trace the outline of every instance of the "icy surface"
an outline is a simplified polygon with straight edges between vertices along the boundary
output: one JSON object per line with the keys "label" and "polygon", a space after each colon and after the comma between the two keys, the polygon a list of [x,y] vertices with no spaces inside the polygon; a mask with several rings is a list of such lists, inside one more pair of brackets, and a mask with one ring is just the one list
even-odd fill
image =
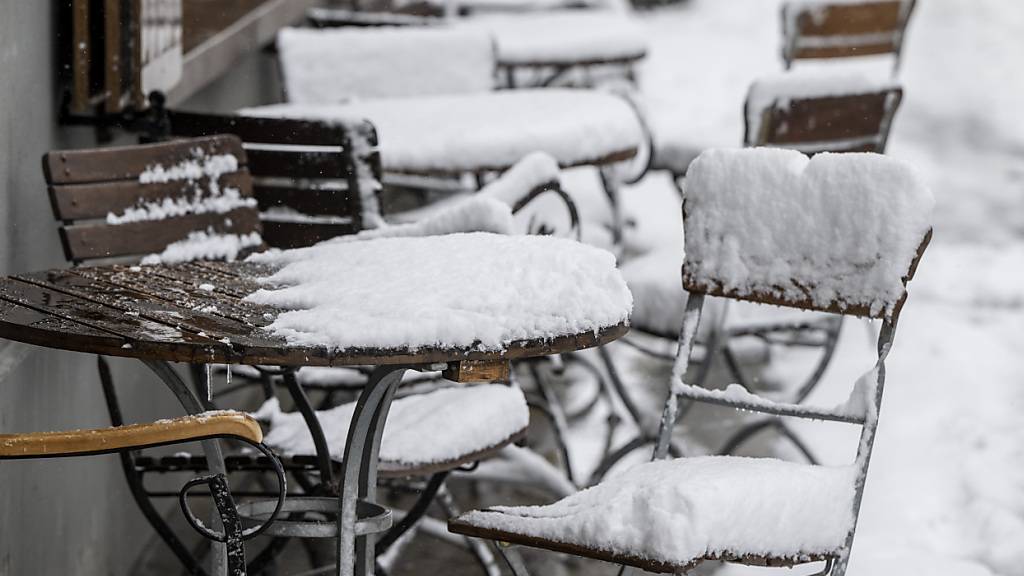
{"label": "icy surface", "polygon": [[891,315],[905,292],[903,280],[930,225],[933,197],[917,175],[902,162],[874,154],[819,154],[809,161],[801,152],[759,148],[744,150],[713,150],[705,152],[691,165],[687,181],[686,272],[693,281],[706,286],[722,285],[726,291],[739,294],[764,293],[795,300],[807,298],[821,308],[836,302],[843,306],[864,305],[875,314]]}
{"label": "icy surface", "polygon": [[330,242],[304,249],[253,255],[254,260],[285,265],[266,280],[284,288],[259,290],[247,300],[288,308],[267,328],[294,344],[324,345],[340,349],[355,348],[410,349],[433,347],[501,350],[513,341],[550,338],[595,331],[627,321],[631,307],[631,296],[609,252],[559,238],[472,233],[420,238],[388,238],[354,242]]}
{"label": "icy surface", "polygon": [[776,460],[733,457],[694,457],[644,463],[600,484],[547,506],[491,508],[502,513],[472,512],[463,517],[477,525],[618,553],[637,555],[646,559],[685,564],[704,556],[749,554],[788,557],[833,552],[841,547],[852,524],[854,468],[803,465]]}
{"label": "icy surface", "polygon": [[252,232],[244,235],[232,234],[220,234],[209,229],[205,231],[190,232],[187,238],[170,244],[159,254],[151,254],[144,257],[141,262],[145,265],[181,263],[196,260],[223,260],[232,261],[236,259],[240,253],[249,248],[254,248],[262,245],[262,239],[258,232]]}
{"label": "icy surface", "polygon": [[287,28],[279,32],[277,42],[288,100],[300,104],[326,104],[342,102],[354,98],[372,98],[490,91],[494,84],[494,64],[493,43],[490,35],[482,31],[460,30],[439,27],[419,28],[370,28],[303,29]]}
{"label": "icy surface", "polygon": [[239,113],[253,116],[322,119],[365,117],[375,125],[380,139],[381,160],[385,170],[413,172],[420,171],[471,171],[483,168],[506,169],[533,151],[543,151],[554,157],[561,166],[590,162],[616,152],[639,148],[645,139],[633,108],[622,98],[601,92],[563,89],[544,89],[408,98],[394,98],[357,102],[345,105],[305,105],[283,104],[243,109]]}
{"label": "icy surface", "polygon": [[646,50],[646,40],[640,27],[629,14],[606,10],[563,10],[475,17],[458,21],[459,28],[486,31],[493,35],[497,48],[498,60],[503,63],[517,64],[540,63],[568,63],[602,61],[643,56]]}
{"label": "icy surface", "polygon": [[747,99],[746,115],[749,128],[748,137],[755,138],[760,131],[764,111],[771,107],[787,108],[792,100],[838,96],[848,96],[879,93],[900,87],[899,82],[885,77],[878,77],[855,71],[837,72],[799,69],[783,73],[771,75],[760,78],[751,84]]}
{"label": "icy surface", "polygon": [[[446,388],[422,394],[416,394],[394,400],[386,422],[380,453],[381,461],[414,465],[434,463],[456,459],[500,444],[527,427],[530,415],[523,394],[518,388],[494,384],[465,387]],[[292,455],[310,455],[316,453],[312,438],[300,412],[282,413],[277,398],[267,401],[253,416],[259,420],[270,422],[270,430],[264,438],[264,443],[281,453]],[[350,403],[317,413],[332,455],[339,461],[343,456],[355,403]]]}

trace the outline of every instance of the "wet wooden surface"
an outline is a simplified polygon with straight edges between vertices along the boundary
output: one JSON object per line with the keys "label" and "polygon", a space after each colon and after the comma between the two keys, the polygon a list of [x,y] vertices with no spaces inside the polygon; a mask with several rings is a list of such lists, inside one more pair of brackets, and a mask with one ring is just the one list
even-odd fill
{"label": "wet wooden surface", "polygon": [[263,286],[259,280],[274,270],[260,264],[196,262],[169,266],[100,266],[48,271],[0,278],[0,338],[52,348],[105,355],[180,362],[296,366],[325,366],[397,364],[412,365],[474,361],[508,360],[566,352],[599,345],[622,336],[629,329],[621,324],[595,332],[565,336],[549,340],[513,342],[502,352],[484,352],[468,349],[352,349],[340,350],[293,346],[265,329],[284,310],[246,301],[245,297]]}

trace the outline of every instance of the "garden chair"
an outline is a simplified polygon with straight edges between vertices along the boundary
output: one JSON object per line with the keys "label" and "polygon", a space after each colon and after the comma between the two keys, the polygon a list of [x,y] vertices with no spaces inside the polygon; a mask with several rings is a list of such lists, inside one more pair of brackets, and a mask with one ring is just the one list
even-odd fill
{"label": "garden chair", "polygon": [[783,47],[782,54],[787,70],[798,60],[844,58],[877,55],[892,55],[894,73],[899,67],[907,26],[917,0],[865,0],[861,2],[835,2],[816,0],[796,0],[785,3],[782,8]]}
{"label": "garden chair", "polygon": [[[262,443],[263,435],[259,424],[245,413],[222,411],[143,423],[123,424],[118,416],[111,428],[49,432],[0,434],[0,460],[76,457],[118,453],[123,459],[130,458],[134,451],[151,448],[217,439],[228,439],[241,442],[260,452],[263,458],[272,463],[277,473],[280,491],[275,510],[260,526],[244,530],[225,474],[215,473],[197,477],[185,483],[178,496],[181,508],[192,527],[205,536],[226,543],[228,550],[227,573],[231,576],[244,576],[246,572],[244,546],[243,542],[260,534],[275,521],[283,505],[286,486],[285,473],[273,453]],[[224,530],[217,533],[205,527],[195,516],[189,507],[187,497],[189,490],[200,485],[208,486]],[[112,416],[117,411],[112,407]]]}
{"label": "garden chair", "polygon": [[[61,222],[60,233],[68,261],[78,264],[115,259],[129,264],[153,262],[193,262],[197,275],[210,274],[200,260],[233,259],[264,246],[260,231],[260,219],[249,170],[249,156],[237,136],[221,135],[131,147],[51,152],[44,156],[44,169],[55,214]],[[528,413],[520,390],[502,386],[460,388],[449,400],[454,406],[483,395],[493,396],[493,404],[508,413],[523,415],[521,429],[492,431],[505,437],[474,435],[474,445],[443,461],[415,462],[381,461],[382,475],[403,476],[453,469],[487,456],[519,437],[525,429]],[[204,573],[193,556],[154,507],[151,498],[164,496],[145,488],[145,474],[206,469],[205,459],[189,455],[150,457],[123,452],[121,461],[132,493],[146,517],[184,565],[194,573]],[[330,491],[337,462],[332,460],[334,446],[328,446],[312,405],[291,369],[277,372],[282,377],[315,441],[316,453],[284,457],[284,466],[304,489]],[[101,356],[98,367],[114,425],[121,422],[109,366]],[[226,470],[273,470],[268,462],[244,454],[226,457]],[[167,292],[158,296],[173,301],[185,288],[194,289],[198,281],[186,272],[178,277],[165,279]],[[281,551],[282,539],[275,539],[249,565],[254,573]],[[206,376],[195,381],[201,395],[212,409],[212,372],[206,369]],[[75,273],[101,285],[104,279],[92,276],[88,267],[79,267]],[[123,281],[130,286],[133,267],[126,267]],[[486,414],[467,410],[465,422]],[[318,474],[321,488],[308,477]],[[367,147],[365,157],[372,158],[375,151]],[[232,319],[231,310],[217,313]],[[372,176],[359,171],[360,180]],[[334,154],[339,163],[342,156],[340,150]],[[320,156],[323,166],[330,161]],[[425,430],[418,435],[430,437]]]}
{"label": "garden chair", "polygon": [[[902,99],[902,90],[896,82],[870,80],[860,75],[796,71],[760,79],[752,84],[745,103],[745,147],[765,146],[795,149],[809,155],[825,152],[884,152],[892,122]],[[814,348],[821,350],[802,383],[787,394],[786,402],[799,404],[809,396],[824,375],[837,345],[842,319],[826,315],[774,312],[761,306],[732,304],[726,313],[723,302],[711,301],[708,306],[716,306],[713,319],[707,317],[697,341],[704,354],[696,383],[703,384],[711,369],[711,362],[721,357],[730,376],[748,387],[755,385],[742,368],[742,360],[733,347],[747,340],[789,349]],[[623,264],[622,269],[635,299],[632,332],[655,342],[676,340],[673,328],[682,321],[685,308],[683,293],[672,271],[682,264],[681,256],[670,250],[658,249]],[[591,479],[597,482],[609,468],[635,449],[653,443],[654,435],[606,350],[602,352],[609,378],[629,417],[642,432],[608,454]],[[761,431],[773,430],[785,437],[810,463],[816,461],[811,449],[780,420],[768,419],[742,426],[722,442],[720,452],[731,454]],[[645,345],[629,335],[622,340],[655,357],[666,357],[655,346]],[[683,160],[677,169],[685,171],[691,160]],[[680,173],[675,180],[677,184],[683,179]]]}
{"label": "garden chair", "polygon": [[[663,573],[683,573],[706,559],[775,567],[825,561],[824,574],[845,574],[877,428],[888,356],[911,278],[930,239],[931,194],[909,166],[877,155],[821,155],[809,160],[795,151],[755,149],[705,152],[695,161],[688,180],[683,222],[687,232],[682,280],[688,296],[653,462],[641,464],[616,477],[548,506],[498,507],[468,513],[448,523],[452,532],[575,554]],[[881,324],[875,365],[857,380],[847,402],[833,408],[775,402],[736,385],[717,391],[688,383],[687,373],[707,296],[879,319]],[[777,416],[846,423],[862,427],[854,464],[836,467],[794,463],[768,458],[697,456],[667,460],[672,432],[684,403],[692,405],[707,403]]]}

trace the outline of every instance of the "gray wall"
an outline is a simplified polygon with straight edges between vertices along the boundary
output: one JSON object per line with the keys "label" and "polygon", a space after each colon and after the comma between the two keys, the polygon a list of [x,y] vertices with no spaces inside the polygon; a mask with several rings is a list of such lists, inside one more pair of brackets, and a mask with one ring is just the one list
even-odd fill
{"label": "gray wall", "polygon": [[[44,461],[0,461],[0,575],[129,574],[144,547],[166,555],[131,500],[115,456]],[[0,0],[0,275],[65,265],[41,174],[40,157],[48,149],[94,146],[91,130],[65,129],[56,126],[57,95],[54,85],[55,68],[53,3],[46,0]],[[90,427],[110,425],[95,372],[95,359],[89,355],[51,351],[0,340],[0,433]],[[235,66],[232,73],[186,103],[188,108],[225,111],[238,106],[272,101],[278,92],[267,54],[256,54]],[[127,420],[138,421],[181,414],[172,396],[134,361],[115,360],[113,364]],[[171,515],[180,515],[169,501],[164,505]]]}

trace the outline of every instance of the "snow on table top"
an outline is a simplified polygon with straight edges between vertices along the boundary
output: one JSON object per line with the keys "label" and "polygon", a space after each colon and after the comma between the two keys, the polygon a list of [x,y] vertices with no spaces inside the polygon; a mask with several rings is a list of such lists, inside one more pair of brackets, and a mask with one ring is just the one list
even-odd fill
{"label": "snow on table top", "polygon": [[833,553],[841,548],[852,526],[855,468],[815,466],[770,459],[712,456],[657,461],[642,464],[608,480],[547,506],[497,507],[489,509],[501,512],[475,511],[461,517],[474,525],[665,562],[684,565],[702,557],[723,554],[786,557]]}
{"label": "snow on table top", "polygon": [[514,341],[553,338],[596,331],[628,321],[632,299],[610,253],[561,238],[472,233],[420,238],[388,238],[354,242],[325,242],[309,248],[256,254],[251,259],[284,265],[266,281],[282,288],[260,289],[246,299],[287,309],[267,328],[296,345],[326,346],[338,349],[364,348],[412,350],[428,347],[501,351]]}
{"label": "snow on table top", "polygon": [[835,72],[816,69],[810,70],[799,69],[762,77],[752,83],[748,92],[745,111],[748,125],[748,137],[755,137],[759,134],[764,111],[773,106],[787,109],[791,100],[843,96],[849,96],[880,93],[901,87],[899,83],[888,77],[876,77],[860,72]]}
{"label": "snow on table top", "polygon": [[490,35],[483,31],[461,30],[439,27],[382,27],[360,28],[344,27],[328,29],[286,28],[278,32],[277,43],[288,101],[301,104],[327,104],[341,102],[351,98],[369,98],[490,91],[494,85],[494,47]]}
{"label": "snow on table top", "polygon": [[615,153],[639,148],[644,141],[641,125],[632,107],[623,98],[591,90],[543,89],[405,98],[389,98],[334,105],[305,105],[283,104],[243,109],[239,113],[252,116],[300,118],[325,120],[356,117],[368,118],[378,129],[382,165],[385,170],[407,172],[451,171],[456,172],[508,168],[533,151],[543,151],[554,157],[561,167],[589,163]]}
{"label": "snow on table top", "polygon": [[640,27],[629,14],[610,10],[563,10],[475,17],[458,21],[459,29],[483,30],[493,34],[497,47],[498,62],[505,64],[553,63],[570,63],[602,61],[643,57],[648,46]]}
{"label": "snow on table top", "polygon": [[905,293],[904,278],[930,225],[934,199],[915,171],[902,162],[881,155],[864,153],[820,154],[811,159],[796,151],[766,148],[706,151],[691,165],[686,183],[685,272],[692,282],[708,286],[721,285],[725,291],[743,296],[758,292],[795,300],[809,299],[815,306],[866,306],[874,314],[890,316]]}
{"label": "snow on table top", "polygon": [[[523,393],[517,388],[494,384],[465,387],[447,388],[395,400],[391,406],[385,426],[380,453],[380,460],[410,465],[422,465],[453,460],[499,445],[528,426],[529,413]],[[264,443],[280,452],[291,455],[315,455],[312,435],[299,412],[285,413],[281,411],[278,400],[274,398],[266,402],[253,416],[259,420],[270,422],[270,431],[264,436]],[[343,457],[355,402],[316,412],[332,455],[339,460]]]}

